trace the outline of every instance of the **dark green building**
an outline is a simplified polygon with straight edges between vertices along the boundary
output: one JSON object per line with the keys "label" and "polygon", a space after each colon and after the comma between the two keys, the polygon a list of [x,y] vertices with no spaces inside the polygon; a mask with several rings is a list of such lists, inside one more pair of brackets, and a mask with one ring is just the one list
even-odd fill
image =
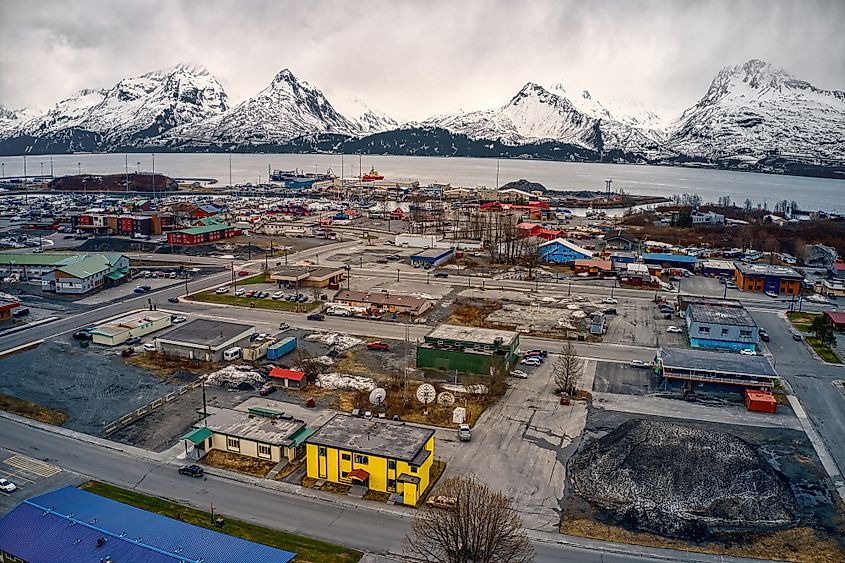
{"label": "dark green building", "polygon": [[417,367],[490,375],[491,367],[497,366],[509,370],[518,360],[519,334],[515,332],[444,324],[431,331],[417,347]]}

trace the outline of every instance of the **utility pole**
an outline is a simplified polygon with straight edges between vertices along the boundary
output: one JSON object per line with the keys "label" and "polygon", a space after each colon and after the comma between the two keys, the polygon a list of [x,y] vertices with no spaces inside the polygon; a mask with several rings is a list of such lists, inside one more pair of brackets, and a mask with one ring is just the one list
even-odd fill
{"label": "utility pole", "polygon": [[155,155],[153,152],[152,157],[152,192],[153,198],[155,201]]}

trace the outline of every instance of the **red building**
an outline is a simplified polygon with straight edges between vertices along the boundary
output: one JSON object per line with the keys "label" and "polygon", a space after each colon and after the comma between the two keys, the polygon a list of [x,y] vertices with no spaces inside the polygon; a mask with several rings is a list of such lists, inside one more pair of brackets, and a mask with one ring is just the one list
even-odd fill
{"label": "red building", "polygon": [[195,227],[173,231],[167,234],[167,242],[171,245],[193,245],[209,243],[241,235],[242,234],[240,230],[230,225],[222,224],[224,225],[215,225]]}

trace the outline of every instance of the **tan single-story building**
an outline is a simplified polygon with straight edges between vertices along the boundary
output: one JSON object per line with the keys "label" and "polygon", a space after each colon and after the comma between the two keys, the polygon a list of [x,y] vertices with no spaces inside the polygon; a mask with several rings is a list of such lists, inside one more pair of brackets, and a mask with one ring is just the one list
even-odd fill
{"label": "tan single-story building", "polygon": [[376,310],[382,313],[409,313],[415,316],[421,315],[432,307],[432,302],[424,298],[406,295],[383,292],[371,292],[341,290],[335,295],[333,302],[340,303],[354,307],[365,307],[371,310]]}
{"label": "tan single-story building", "polygon": [[168,314],[152,312],[144,312],[105,324],[97,326],[91,333],[93,343],[111,346],[116,346],[121,344],[131,337],[141,337],[151,333],[171,326],[171,316]]}
{"label": "tan single-story building", "polygon": [[247,344],[255,330],[254,326],[226,321],[218,321],[207,319],[196,319],[177,327],[157,339],[156,344],[158,352],[167,355],[202,361],[215,362],[222,362],[224,352],[229,349]]}
{"label": "tan single-story building", "polygon": [[342,268],[312,267],[280,267],[270,271],[270,279],[288,287],[314,287],[323,288],[332,285],[339,285],[344,278],[346,271]]}

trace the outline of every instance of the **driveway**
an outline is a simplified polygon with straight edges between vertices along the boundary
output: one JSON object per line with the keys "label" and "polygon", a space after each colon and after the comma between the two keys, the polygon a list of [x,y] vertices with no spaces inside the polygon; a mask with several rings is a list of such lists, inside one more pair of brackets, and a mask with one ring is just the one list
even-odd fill
{"label": "driveway", "polygon": [[[526,528],[556,533],[561,517],[561,505],[565,482],[565,464],[577,447],[586,422],[586,403],[574,402],[567,406],[560,405],[554,390],[551,368],[555,358],[550,355],[544,365],[533,369],[526,380],[511,380],[511,387],[500,401],[485,412],[473,429],[472,442],[460,444],[447,467],[446,475],[471,475],[508,496],[522,516]],[[584,367],[584,375],[581,387],[590,389],[595,371],[595,362],[587,360]]]}

